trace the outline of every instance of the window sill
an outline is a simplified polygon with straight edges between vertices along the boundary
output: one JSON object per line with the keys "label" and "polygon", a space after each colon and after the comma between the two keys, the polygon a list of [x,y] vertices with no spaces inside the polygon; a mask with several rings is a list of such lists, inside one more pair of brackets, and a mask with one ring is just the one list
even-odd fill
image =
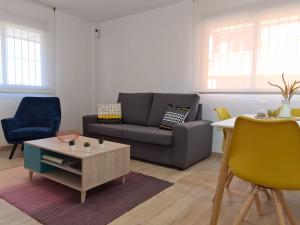
{"label": "window sill", "polygon": [[47,89],[21,89],[23,88],[17,89],[12,89],[0,88],[0,93],[7,94],[54,94],[57,93],[53,90]]}
{"label": "window sill", "polygon": [[[203,91],[196,92],[199,94],[223,94],[244,95],[242,94],[247,95],[256,95],[260,94],[271,95],[281,95],[281,93],[280,92],[264,91],[258,91],[254,92],[256,91],[249,92],[245,91],[246,92],[240,91],[205,91],[207,92]],[[295,95],[299,95],[300,93],[296,93]]]}

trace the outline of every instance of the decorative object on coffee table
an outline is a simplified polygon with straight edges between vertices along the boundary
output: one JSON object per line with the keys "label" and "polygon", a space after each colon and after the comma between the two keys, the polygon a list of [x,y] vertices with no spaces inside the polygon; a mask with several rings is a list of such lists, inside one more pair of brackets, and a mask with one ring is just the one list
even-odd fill
{"label": "decorative object on coffee table", "polygon": [[70,143],[70,141],[75,141],[80,136],[80,132],[79,131],[75,131],[69,130],[71,131],[62,131],[58,132],[56,136],[61,142],[66,143]]}
{"label": "decorative object on coffee table", "polygon": [[300,81],[294,80],[291,84],[286,82],[284,75],[283,73],[282,75],[282,79],[284,86],[282,87],[278,85],[274,84],[270,82],[268,83],[272,86],[279,88],[284,99],[283,101],[282,99],[282,106],[280,110],[279,117],[286,118],[290,118],[291,116],[291,106],[292,102],[291,101],[292,97],[296,94],[297,91],[300,87]]}
{"label": "decorative object on coffee table", "polygon": [[71,150],[75,150],[75,140],[71,140],[69,143],[70,148]]}
{"label": "decorative object on coffee table", "polygon": [[90,142],[85,142],[84,144],[84,148],[86,152],[90,152],[91,150],[91,146]]}
{"label": "decorative object on coffee table", "polygon": [[99,138],[98,141],[99,144],[101,149],[104,148],[104,139],[103,138]]}

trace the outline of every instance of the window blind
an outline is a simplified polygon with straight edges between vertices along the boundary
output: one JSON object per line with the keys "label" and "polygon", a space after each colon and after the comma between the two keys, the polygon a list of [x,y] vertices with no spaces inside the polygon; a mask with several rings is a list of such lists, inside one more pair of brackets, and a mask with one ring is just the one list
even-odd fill
{"label": "window blind", "polygon": [[[6,9],[0,9],[0,92],[33,93],[51,93],[55,92],[54,84],[55,80],[54,73],[54,54],[53,50],[54,40],[54,13],[52,9],[34,5],[35,8],[29,7],[31,3],[23,4],[13,5],[8,4]],[[33,9],[40,9],[38,13],[34,14]]]}
{"label": "window blind", "polygon": [[268,81],[276,82],[280,82],[281,74],[285,73],[287,79],[291,80],[300,79],[300,5],[296,5],[256,8],[249,11],[239,9],[218,17],[218,16],[209,17],[204,20],[203,27],[202,57],[201,64],[202,68],[201,75],[201,91],[216,92],[249,92],[272,91],[274,88],[268,85]]}

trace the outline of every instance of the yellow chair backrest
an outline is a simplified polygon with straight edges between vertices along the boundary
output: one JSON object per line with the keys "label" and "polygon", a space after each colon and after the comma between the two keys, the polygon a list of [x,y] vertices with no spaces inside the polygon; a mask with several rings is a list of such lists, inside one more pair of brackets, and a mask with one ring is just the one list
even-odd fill
{"label": "yellow chair backrest", "polygon": [[228,110],[224,107],[219,107],[214,109],[217,113],[217,114],[220,120],[224,120],[232,118],[231,117],[231,116]]}
{"label": "yellow chair backrest", "polygon": [[292,120],[260,120],[244,117],[238,117],[236,121],[233,133],[232,140],[229,151],[229,163],[230,171],[235,175],[251,183],[275,189],[290,190],[300,190],[300,129],[297,123]]}
{"label": "yellow chair backrest", "polygon": [[[228,108],[223,107],[219,107],[214,109],[217,113],[219,120],[223,120],[230,119],[231,117],[231,116],[228,110],[226,109]],[[223,129],[224,141],[226,137],[226,131],[227,130]]]}
{"label": "yellow chair backrest", "polygon": [[293,117],[300,117],[300,108],[293,108],[291,111],[292,118]]}

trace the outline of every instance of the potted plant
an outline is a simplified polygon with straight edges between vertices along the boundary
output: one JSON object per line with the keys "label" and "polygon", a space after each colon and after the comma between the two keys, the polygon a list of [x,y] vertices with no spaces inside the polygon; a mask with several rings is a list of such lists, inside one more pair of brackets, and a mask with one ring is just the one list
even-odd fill
{"label": "potted plant", "polygon": [[69,142],[69,146],[71,150],[75,150],[75,142],[76,141],[72,140],[70,141]]}
{"label": "potted plant", "polygon": [[282,106],[279,113],[279,117],[287,118],[291,117],[291,106],[292,102],[291,101],[292,97],[296,94],[297,91],[300,87],[300,81],[294,80],[290,85],[289,81],[288,84],[285,79],[284,74],[282,74],[282,79],[284,86],[282,87],[278,85],[274,84],[269,81],[268,83],[272,86],[279,88],[283,97],[282,104]]}
{"label": "potted plant", "polygon": [[90,142],[84,142],[84,148],[86,152],[90,152],[91,149],[90,148],[91,144],[90,146]]}
{"label": "potted plant", "polygon": [[98,142],[100,146],[100,148],[104,148],[104,139],[103,138],[99,138],[98,141]]}

